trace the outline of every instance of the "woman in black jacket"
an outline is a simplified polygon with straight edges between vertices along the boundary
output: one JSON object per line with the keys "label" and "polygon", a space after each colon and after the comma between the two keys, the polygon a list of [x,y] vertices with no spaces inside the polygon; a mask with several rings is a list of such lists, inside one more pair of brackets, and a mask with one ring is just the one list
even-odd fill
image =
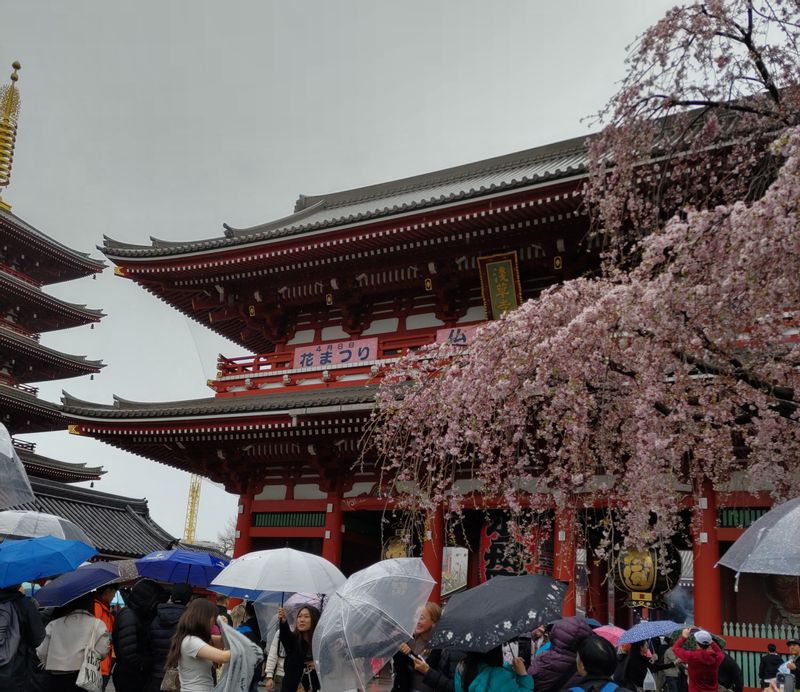
{"label": "woman in black jacket", "polygon": [[304,605],[298,610],[295,619],[295,632],[291,631],[287,621],[286,611],[282,608],[278,609],[279,627],[279,639],[286,652],[284,663],[284,674],[282,689],[288,692],[295,692],[301,684],[306,692],[316,692],[321,688],[313,660],[312,649],[312,642],[313,634],[320,617],[319,609],[309,605]]}

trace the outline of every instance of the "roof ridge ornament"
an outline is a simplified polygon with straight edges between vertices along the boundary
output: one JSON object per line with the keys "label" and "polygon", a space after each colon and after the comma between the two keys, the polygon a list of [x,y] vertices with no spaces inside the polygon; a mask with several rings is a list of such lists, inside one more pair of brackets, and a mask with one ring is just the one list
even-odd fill
{"label": "roof ridge ornament", "polygon": [[[16,85],[21,64],[15,60],[12,64],[13,71],[10,76],[10,84],[0,87],[0,188],[9,186],[10,181],[17,129],[17,124],[20,106],[19,90]],[[11,211],[11,206],[0,198],[0,210]]]}

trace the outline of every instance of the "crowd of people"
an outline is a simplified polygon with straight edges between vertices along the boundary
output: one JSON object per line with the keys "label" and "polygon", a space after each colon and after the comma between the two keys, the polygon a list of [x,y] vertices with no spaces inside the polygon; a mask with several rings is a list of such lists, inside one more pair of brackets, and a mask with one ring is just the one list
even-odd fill
{"label": "crowd of people", "polygon": [[[168,589],[149,579],[141,579],[124,593],[126,606],[116,614],[111,605],[117,587],[105,587],[56,609],[41,609],[17,587],[0,588],[0,689],[4,692],[73,692],[87,646],[100,658],[104,690],[111,679],[117,692],[212,692],[220,667],[232,662],[232,650],[223,646],[220,617],[258,648],[264,659],[247,675],[251,692],[262,684],[267,692],[319,692],[320,682],[314,663],[312,640],[321,612],[310,604],[295,609],[293,629],[285,608],[278,609],[278,631],[265,642],[252,603],[241,603],[228,612],[227,598],[219,596],[215,604],[205,595],[196,595],[188,584],[175,584]],[[618,648],[594,631],[591,621],[576,616],[539,626],[530,634],[483,653],[431,648],[431,635],[443,612],[437,603],[427,603],[420,611],[412,639],[399,647],[391,662],[393,677],[392,692],[612,692],[618,688],[639,692],[743,692],[742,670],[717,639],[705,630],[686,629],[674,640],[663,637]],[[789,640],[790,658],[785,662],[772,643],[762,657],[759,672],[761,687],[776,692],[776,679],[800,666],[800,641]]]}

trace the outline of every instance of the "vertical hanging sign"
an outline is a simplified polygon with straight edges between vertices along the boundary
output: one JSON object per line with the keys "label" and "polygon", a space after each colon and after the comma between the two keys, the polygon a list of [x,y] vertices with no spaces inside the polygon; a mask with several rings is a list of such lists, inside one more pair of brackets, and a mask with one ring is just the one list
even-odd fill
{"label": "vertical hanging sign", "polygon": [[504,313],[517,307],[522,303],[521,286],[519,275],[517,253],[511,252],[477,258],[481,284],[482,295],[486,314],[488,319],[497,319]]}

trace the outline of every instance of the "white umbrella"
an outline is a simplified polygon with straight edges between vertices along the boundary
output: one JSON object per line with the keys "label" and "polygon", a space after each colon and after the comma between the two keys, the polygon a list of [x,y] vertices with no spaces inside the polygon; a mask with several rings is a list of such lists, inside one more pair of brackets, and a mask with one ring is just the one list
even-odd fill
{"label": "white umbrella", "polygon": [[720,559],[718,563],[737,572],[737,587],[739,573],[754,573],[800,576],[800,547],[796,541],[796,537],[800,528],[800,498],[794,498],[775,507],[759,518],[737,539]]}
{"label": "white umbrella", "polygon": [[7,538],[34,538],[44,536],[51,536],[67,540],[76,540],[93,547],[93,543],[82,529],[72,522],[60,516],[32,511],[20,510],[6,510],[0,512],[0,536]]}
{"label": "white umbrella", "polygon": [[221,592],[227,592],[237,596],[245,592],[256,595],[267,591],[280,592],[306,592],[323,594],[332,592],[345,583],[346,579],[339,569],[329,561],[319,556],[289,548],[276,549],[252,552],[235,559],[212,580],[210,588],[219,587]]}
{"label": "white umbrella", "polygon": [[10,434],[4,425],[0,423],[0,509],[33,502],[35,498],[25,469],[14,448]]}
{"label": "white umbrella", "polygon": [[401,645],[412,638],[420,610],[428,599],[435,582],[419,558],[398,558],[379,562],[351,576],[345,585],[326,599],[325,608],[313,636],[312,649],[322,689],[326,692],[342,692],[346,690],[365,689],[372,676],[372,659],[385,659],[396,653]]}

